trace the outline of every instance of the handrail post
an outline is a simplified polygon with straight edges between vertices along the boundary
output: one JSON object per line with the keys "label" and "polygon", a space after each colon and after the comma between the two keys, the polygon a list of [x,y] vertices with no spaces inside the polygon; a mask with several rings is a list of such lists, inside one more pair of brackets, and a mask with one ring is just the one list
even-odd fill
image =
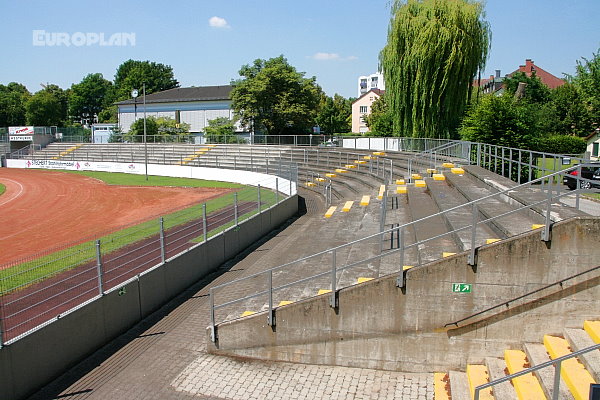
{"label": "handrail post", "polygon": [[336,271],[336,249],[332,250],[332,259],[331,280],[331,287],[330,306],[333,308],[337,307],[336,306]]}
{"label": "handrail post", "polygon": [[202,208],[203,217],[202,215],[203,221],[203,237],[205,243],[207,240],[207,222],[206,207],[206,203],[203,203]]}
{"label": "handrail post", "polygon": [[261,211],[261,186],[259,183],[257,186],[257,194],[258,210],[259,215]]}
{"label": "handrail post", "polygon": [[216,341],[216,329],[215,318],[214,297],[214,289],[210,287],[209,291],[210,315],[210,330],[211,340],[214,344]]}
{"label": "handrail post", "polygon": [[275,180],[275,184],[276,188],[275,193],[275,204],[278,204],[279,202],[279,188],[278,179],[276,176]]}
{"label": "handrail post", "polygon": [[101,244],[100,240],[96,240],[96,256],[97,274],[98,282],[99,294],[103,296],[103,276],[102,265],[101,248]]}
{"label": "handrail post", "polygon": [[471,241],[471,246],[468,258],[468,264],[472,266],[476,265],[476,231],[478,219],[478,208],[476,204],[473,204],[472,211],[472,218]]}
{"label": "handrail post", "polygon": [[235,193],[234,194],[234,226],[238,227],[238,196],[237,192]]}
{"label": "handrail post", "polygon": [[160,241],[161,257],[161,261],[164,265],[166,258],[165,237],[164,230],[164,218],[160,217],[159,221],[160,231]]}
{"label": "handrail post", "polygon": [[546,242],[550,241],[550,218],[551,214],[552,194],[552,187],[550,181],[548,181],[547,186],[548,189],[547,204],[545,219],[545,225],[542,234],[542,240]]}
{"label": "handrail post", "polygon": [[396,282],[396,286],[401,288],[405,287],[405,276],[404,265],[405,261],[404,242],[404,229],[399,227],[398,230],[398,247],[400,255],[399,265],[400,269]]}
{"label": "handrail post", "polygon": [[273,303],[273,274],[271,268],[268,272],[268,281],[269,303],[269,307],[268,318],[267,322],[269,326],[274,326],[275,324],[274,316]]}
{"label": "handrail post", "polygon": [[480,394],[480,390],[477,386],[474,391],[474,400],[479,400]]}
{"label": "handrail post", "polygon": [[555,370],[553,386],[553,395],[552,400],[558,400],[559,396],[560,381],[561,369],[562,361],[558,361],[555,365]]}

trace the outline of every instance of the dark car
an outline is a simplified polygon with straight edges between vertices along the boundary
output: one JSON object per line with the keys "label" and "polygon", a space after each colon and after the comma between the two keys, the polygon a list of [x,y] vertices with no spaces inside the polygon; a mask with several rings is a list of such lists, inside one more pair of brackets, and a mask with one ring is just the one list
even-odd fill
{"label": "dark car", "polygon": [[[580,187],[583,189],[589,189],[593,187],[600,187],[600,163],[591,163],[581,167],[581,178],[588,179],[594,181],[598,181],[597,183],[588,181],[580,181]],[[573,169],[575,170],[569,172],[569,174],[564,176],[563,182],[568,188],[572,190],[577,187],[577,178],[579,171],[578,169]]]}

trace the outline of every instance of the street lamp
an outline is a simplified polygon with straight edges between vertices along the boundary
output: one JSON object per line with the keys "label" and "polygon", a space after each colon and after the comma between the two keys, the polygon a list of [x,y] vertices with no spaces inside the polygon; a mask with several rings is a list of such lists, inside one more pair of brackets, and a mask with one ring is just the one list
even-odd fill
{"label": "street lamp", "polygon": [[143,133],[144,137],[144,141],[145,163],[145,176],[147,182],[148,180],[148,156],[147,147],[146,126],[146,100],[145,83],[143,83],[143,96],[144,114]]}

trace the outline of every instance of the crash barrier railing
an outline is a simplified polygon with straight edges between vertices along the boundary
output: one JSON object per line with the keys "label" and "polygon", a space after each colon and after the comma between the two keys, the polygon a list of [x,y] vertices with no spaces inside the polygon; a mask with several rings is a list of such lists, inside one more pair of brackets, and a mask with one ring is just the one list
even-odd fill
{"label": "crash barrier railing", "polygon": [[[550,241],[550,227],[553,222],[551,213],[553,202],[574,194],[578,197],[582,189],[576,189],[572,192],[561,193],[559,187],[551,184],[552,180],[582,166],[577,166],[545,176],[526,183],[497,192],[429,216],[384,230],[366,237],[307,256],[230,282],[212,287],[209,291],[210,301],[210,324],[211,340],[216,341],[218,337],[216,311],[229,308],[222,313],[227,316],[220,318],[221,322],[239,318],[241,314],[236,314],[233,306],[255,299],[267,304],[267,315],[266,322],[270,325],[275,325],[274,300],[276,293],[288,289],[297,297],[299,293],[307,293],[297,286],[305,287],[308,282],[319,280],[329,285],[330,306],[337,307],[337,292],[342,288],[350,285],[338,285],[338,278],[342,272],[365,264],[394,258],[390,263],[401,267],[397,272],[397,286],[401,288],[405,287],[406,281],[405,259],[407,250],[425,245],[433,241],[467,231],[470,235],[469,245],[462,245],[469,251],[468,260],[469,265],[476,265],[476,251],[479,244],[485,244],[485,238],[478,237],[477,228],[505,217],[531,210],[542,215],[545,222],[541,231],[541,240]],[[444,233],[408,244],[406,242],[407,235],[419,224],[427,224],[435,218],[446,218],[451,213],[463,210],[471,215],[471,223],[451,229]],[[487,218],[482,218],[478,209],[487,201],[493,199],[504,199],[521,190],[528,190],[544,194],[540,199],[525,205],[517,206],[510,211]],[[360,248],[363,250],[354,254],[365,254],[366,258],[339,266],[337,259],[348,259],[344,256],[356,245],[367,245]],[[397,248],[383,251],[381,244],[387,235],[396,235]],[[294,281],[294,271],[298,271],[303,266],[310,267],[301,270],[314,273]],[[243,293],[244,287],[256,287],[253,293]],[[580,188],[580,182],[590,182],[578,175],[576,179]],[[364,247],[373,249],[370,254]],[[306,294],[303,298],[313,297]],[[295,297],[294,301],[302,300]],[[386,217],[383,212],[381,218]],[[217,298],[219,294],[223,299]]]}
{"label": "crash barrier railing", "polygon": [[562,362],[589,352],[600,349],[600,343],[599,343],[564,356],[548,361],[533,367],[530,367],[521,371],[490,382],[479,386],[475,387],[474,392],[474,400],[479,400],[481,391],[487,388],[492,387],[498,384],[509,381],[520,376],[529,374],[535,371],[545,368],[553,366],[555,367],[553,386],[552,400],[558,400],[560,397],[560,392],[561,370]]}
{"label": "crash barrier railing", "polygon": [[[0,347],[12,343],[70,310],[122,285],[127,280],[148,270],[228,229],[235,229],[242,222],[270,209],[294,193],[293,182],[273,176],[203,204],[199,204],[144,222],[130,225],[113,233],[108,233],[99,238],[83,238],[74,245],[68,245],[0,267]],[[294,171],[290,170],[287,176],[293,176]]]}

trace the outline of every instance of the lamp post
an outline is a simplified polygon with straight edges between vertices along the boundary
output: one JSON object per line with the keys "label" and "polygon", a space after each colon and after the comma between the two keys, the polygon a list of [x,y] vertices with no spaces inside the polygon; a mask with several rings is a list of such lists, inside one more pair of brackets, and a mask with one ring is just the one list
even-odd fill
{"label": "lamp post", "polygon": [[147,146],[146,125],[146,102],[145,83],[143,83],[143,97],[144,115],[143,132],[144,138],[144,142],[145,164],[145,178],[147,182],[148,180],[148,157]]}

